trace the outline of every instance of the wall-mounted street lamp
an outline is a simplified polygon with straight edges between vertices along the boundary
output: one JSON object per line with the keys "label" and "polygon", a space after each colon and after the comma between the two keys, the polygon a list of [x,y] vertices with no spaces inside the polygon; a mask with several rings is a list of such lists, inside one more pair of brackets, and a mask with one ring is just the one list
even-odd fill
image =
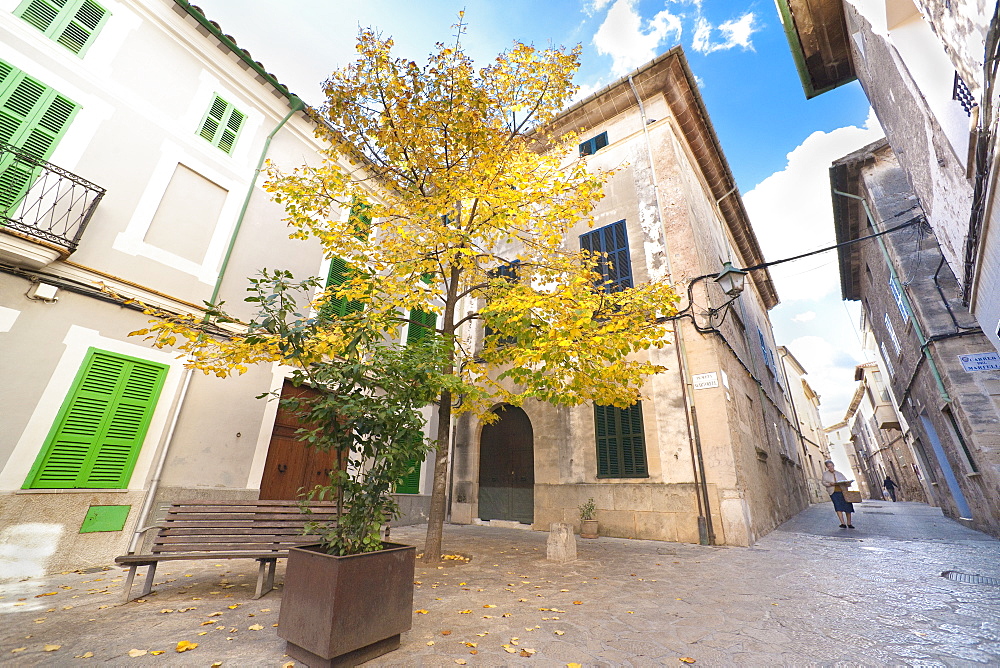
{"label": "wall-mounted street lamp", "polygon": [[722,270],[714,279],[719,285],[725,294],[731,297],[736,297],[744,290],[745,278],[748,272],[744,270],[735,268],[729,261],[724,263]]}

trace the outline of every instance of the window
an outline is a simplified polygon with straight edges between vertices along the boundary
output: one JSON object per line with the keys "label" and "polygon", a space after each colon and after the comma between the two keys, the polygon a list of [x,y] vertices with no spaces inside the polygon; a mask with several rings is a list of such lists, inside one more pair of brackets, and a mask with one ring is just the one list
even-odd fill
{"label": "window", "polygon": [[904,299],[901,287],[900,286],[895,279],[890,277],[889,282],[889,287],[901,316],[904,323],[908,322],[909,318],[909,312]]}
{"label": "window", "polygon": [[895,332],[887,312],[884,316],[884,324],[896,351],[897,355],[901,354],[901,344]]}
{"label": "window", "polygon": [[605,283],[604,289],[611,293],[633,287],[633,281],[625,220],[621,220],[580,236],[581,249],[595,254],[604,253],[605,257],[597,258],[597,269],[604,279]]}
{"label": "window", "polygon": [[216,95],[200,126],[199,135],[226,153],[230,155],[246,116],[220,97]]}
{"label": "window", "polygon": [[410,310],[409,317],[410,322],[407,330],[406,343],[408,344],[423,340],[435,332],[437,314],[416,308]]}
{"label": "window", "polygon": [[[348,314],[358,312],[363,309],[363,304],[355,300],[349,301],[342,297],[331,297],[320,309],[320,318],[327,319],[338,317],[342,317]],[[335,256],[331,261],[326,284],[327,290],[340,286],[351,278],[352,271],[344,259]]]}
{"label": "window", "polygon": [[[499,278],[504,280],[508,283],[516,283],[519,279],[519,260],[515,259],[493,269],[488,272],[487,277],[491,281]],[[497,340],[496,344],[501,347],[515,344],[517,340],[515,336],[502,336]],[[487,324],[484,327],[484,339],[494,336],[495,330]]]}
{"label": "window", "polygon": [[879,342],[879,346],[882,356],[882,358],[885,363],[887,372],[890,378],[894,376],[894,368],[891,363],[887,350],[883,342]]}
{"label": "window", "polygon": [[90,348],[88,353],[24,487],[30,488],[126,488],[147,430],[168,369],[166,365]]}
{"label": "window", "polygon": [[107,20],[108,14],[105,9],[90,0],[26,0],[13,12],[18,16],[75,54],[82,56],[95,39],[101,28]]}
{"label": "window", "polygon": [[637,402],[626,409],[595,404],[595,426],[597,451],[598,477],[619,478],[641,478],[648,477],[641,406],[641,402]]}
{"label": "window", "polygon": [[410,472],[405,475],[396,486],[395,492],[398,494],[419,494],[420,475],[422,466],[422,462],[418,460],[411,460],[410,465],[411,467]]}
{"label": "window", "polygon": [[603,132],[584,142],[579,145],[579,153],[581,157],[594,154],[595,153],[608,145],[608,139],[607,132]]}
{"label": "window", "polygon": [[[13,145],[30,158],[38,160],[48,160],[78,109],[76,104],[6,63],[0,60],[0,143]],[[9,153],[0,158],[0,215],[4,215],[22,199],[36,176],[31,165],[26,160],[15,160],[14,156]]]}
{"label": "window", "polygon": [[774,375],[776,375],[776,367],[774,357],[772,352],[767,345],[766,340],[761,329],[758,327],[758,335],[762,353],[763,360],[768,370]]}

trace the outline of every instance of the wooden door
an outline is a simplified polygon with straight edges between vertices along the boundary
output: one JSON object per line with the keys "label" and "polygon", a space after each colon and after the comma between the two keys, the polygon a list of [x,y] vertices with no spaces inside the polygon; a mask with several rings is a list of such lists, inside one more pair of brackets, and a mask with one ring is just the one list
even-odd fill
{"label": "wooden door", "polygon": [[[307,445],[295,437],[296,430],[303,426],[292,412],[279,406],[271,437],[261,485],[260,500],[295,500],[303,492],[310,490],[317,485],[328,484],[330,472],[336,467],[336,453],[332,451],[324,453]],[[312,395],[317,391],[304,386],[296,387],[286,381],[282,389],[282,397]]]}
{"label": "wooden door", "polygon": [[521,408],[504,406],[495,410],[499,417],[499,421],[484,426],[480,438],[479,515],[482,520],[497,519],[533,523],[533,492],[534,480],[533,433],[529,418]]}

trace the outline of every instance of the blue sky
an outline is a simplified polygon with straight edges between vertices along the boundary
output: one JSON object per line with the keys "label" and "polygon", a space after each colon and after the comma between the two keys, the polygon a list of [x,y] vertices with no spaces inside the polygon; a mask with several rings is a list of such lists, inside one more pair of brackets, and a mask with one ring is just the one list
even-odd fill
{"label": "blue sky", "polygon": [[[827,169],[832,161],[882,136],[859,85],[854,83],[806,101],[772,0],[501,0],[363,0],[195,0],[199,6],[257,60],[309,103],[320,103],[320,84],[329,72],[352,61],[358,26],[373,27],[396,40],[396,52],[421,63],[437,41],[450,41],[458,11],[464,8],[468,31],[465,41],[468,52],[483,65],[515,40],[538,45],[583,45],[582,65],[576,80],[584,93],[600,88],[676,45],[682,45],[745,201],[766,258],[773,261],[834,243]],[[841,303],[835,252],[807,261],[785,264],[772,270],[782,302],[771,314],[778,342],[788,347],[809,372],[808,380],[822,396],[824,424],[841,420],[853,390],[853,366],[863,360],[855,330],[858,308]]]}

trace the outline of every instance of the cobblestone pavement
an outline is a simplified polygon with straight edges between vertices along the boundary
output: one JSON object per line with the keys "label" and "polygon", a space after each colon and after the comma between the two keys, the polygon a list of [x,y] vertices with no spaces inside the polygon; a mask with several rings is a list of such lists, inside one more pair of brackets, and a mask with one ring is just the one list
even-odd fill
{"label": "cobblestone pavement", "polygon": [[[545,561],[547,533],[485,526],[446,526],[445,551],[472,556],[470,562],[440,568],[417,565],[414,622],[400,649],[368,664],[390,666],[554,666],[579,665],[680,666],[684,657],[706,666],[894,665],[945,666],[1000,665],[1000,586],[949,580],[940,574],[948,570],[1000,580],[1000,541],[964,527],[922,504],[873,501],[862,504],[855,518],[856,531],[839,529],[830,504],[811,507],[747,549],[614,539],[578,540],[578,560],[565,565]],[[274,631],[281,599],[279,590],[253,602],[254,561],[163,563],[157,590],[144,601],[117,606],[123,573],[119,570],[66,574],[0,585],[0,665],[55,666],[101,662],[118,666],[175,665],[281,666],[290,661]],[[421,545],[425,526],[393,529],[393,540]],[[177,654],[179,641],[198,643],[196,648]]]}

